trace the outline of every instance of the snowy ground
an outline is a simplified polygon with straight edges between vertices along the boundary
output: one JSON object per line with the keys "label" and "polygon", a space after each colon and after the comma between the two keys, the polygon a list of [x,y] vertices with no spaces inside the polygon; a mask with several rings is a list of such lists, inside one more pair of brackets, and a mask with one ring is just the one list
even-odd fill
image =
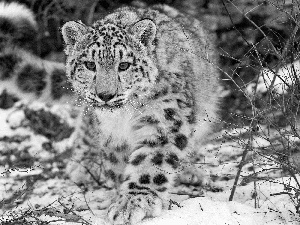
{"label": "snowy ground", "polygon": [[[69,149],[72,141],[72,132],[76,119],[71,108],[54,106],[50,107],[40,104],[33,104],[28,108],[16,107],[6,110],[0,110],[0,224],[15,224],[23,219],[34,221],[53,221],[49,224],[105,224],[105,209],[109,204],[109,199],[115,193],[104,188],[87,189],[76,185],[68,180],[64,172],[66,161],[70,159]],[[226,224],[230,225],[239,224],[251,225],[262,224],[299,224],[300,220],[295,207],[299,201],[297,185],[281,167],[267,157],[272,155],[268,150],[271,142],[278,151],[278,135],[276,131],[268,130],[268,140],[265,135],[267,128],[261,127],[252,140],[253,151],[248,153],[233,200],[229,202],[230,193],[242,154],[248,142],[247,127],[220,132],[209,142],[199,150],[199,162],[212,179],[211,189],[202,192],[190,186],[178,186],[171,197],[170,210],[165,210],[160,217],[145,220],[140,224],[148,225],[173,224],[171,225]],[[60,119],[56,121],[56,117],[51,117],[50,121],[40,121],[29,115],[34,115],[35,109],[37,118],[49,112],[58,115]],[[297,147],[299,142],[293,137],[288,136],[287,139]],[[293,163],[297,164],[296,155],[288,159]],[[45,131],[41,128],[47,124],[51,127]],[[5,223],[5,220],[15,221]],[[43,130],[42,135],[38,132]],[[260,154],[265,150],[265,154]]]}

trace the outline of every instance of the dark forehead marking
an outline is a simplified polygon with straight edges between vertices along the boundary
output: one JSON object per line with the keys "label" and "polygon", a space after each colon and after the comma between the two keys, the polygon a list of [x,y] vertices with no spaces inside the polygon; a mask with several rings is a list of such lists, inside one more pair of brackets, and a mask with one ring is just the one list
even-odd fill
{"label": "dark forehead marking", "polygon": [[[93,34],[92,32],[91,36],[90,41],[86,46],[86,53],[92,48],[97,46],[99,48],[98,50],[100,59],[101,58],[108,58],[108,56],[115,58],[115,54],[119,54],[121,60],[123,58],[128,54],[127,48],[128,50],[128,39],[124,30],[124,29],[119,27],[119,26],[112,23],[104,24],[100,22],[96,22],[92,27]],[[118,45],[122,46],[123,47],[125,51],[124,52],[121,48],[117,53],[115,50]],[[91,53],[92,57],[94,58],[96,54],[94,49]]]}
{"label": "dark forehead marking", "polygon": [[113,45],[114,49],[117,45],[121,45],[122,46],[127,50],[127,47],[124,43],[120,42],[115,42]]}
{"label": "dark forehead marking", "polygon": [[95,41],[93,42],[88,45],[87,44],[87,48],[91,47],[91,46],[96,44],[98,48],[99,46],[100,48],[99,43],[100,42]]}
{"label": "dark forehead marking", "polygon": [[101,36],[110,35],[119,39],[124,40],[126,39],[126,34],[124,30],[120,27],[114,24],[107,24],[95,23],[93,27],[96,32],[97,35]]}

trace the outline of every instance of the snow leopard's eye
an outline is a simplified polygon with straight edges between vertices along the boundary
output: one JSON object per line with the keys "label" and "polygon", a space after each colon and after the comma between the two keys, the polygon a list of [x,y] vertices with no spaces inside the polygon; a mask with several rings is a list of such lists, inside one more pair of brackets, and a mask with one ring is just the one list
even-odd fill
{"label": "snow leopard's eye", "polygon": [[121,62],[119,65],[118,70],[120,71],[124,71],[128,69],[130,65],[130,63],[128,62]]}
{"label": "snow leopard's eye", "polygon": [[84,64],[86,68],[90,70],[95,72],[96,70],[96,64],[93,62],[89,61],[85,61]]}

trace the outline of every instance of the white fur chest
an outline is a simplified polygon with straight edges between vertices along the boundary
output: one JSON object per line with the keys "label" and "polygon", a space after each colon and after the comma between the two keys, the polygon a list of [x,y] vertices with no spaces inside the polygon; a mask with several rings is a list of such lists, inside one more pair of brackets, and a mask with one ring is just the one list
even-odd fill
{"label": "white fur chest", "polygon": [[131,129],[134,123],[134,118],[137,116],[134,110],[135,109],[125,107],[121,109],[108,110],[110,109],[96,109],[96,115],[98,119],[100,122],[100,131],[103,135],[107,137],[111,137],[113,141],[115,144],[122,143],[125,141],[131,143],[132,145],[132,131]]}
{"label": "white fur chest", "polygon": [[[141,118],[150,114],[152,115],[155,114],[155,108],[148,106],[138,109],[127,105],[120,109],[108,110],[110,109],[96,109],[95,112],[100,124],[99,123],[100,132],[104,140],[111,139],[111,143],[116,146],[124,144],[124,142],[130,145],[132,149],[142,141],[146,140],[154,139],[157,135],[157,130],[155,126],[147,126],[146,124],[142,125]],[[142,126],[138,129],[136,129],[136,126]]]}

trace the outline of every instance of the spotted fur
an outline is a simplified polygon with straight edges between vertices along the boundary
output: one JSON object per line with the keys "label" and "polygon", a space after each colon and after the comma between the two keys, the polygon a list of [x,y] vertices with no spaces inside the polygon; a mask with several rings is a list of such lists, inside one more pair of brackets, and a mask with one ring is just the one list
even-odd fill
{"label": "spotted fur", "polygon": [[[76,182],[90,182],[95,179],[100,184],[117,188],[118,194],[108,209],[108,218],[114,224],[134,224],[146,217],[158,216],[168,201],[168,195],[174,184],[174,179],[189,166],[189,155],[205,137],[212,125],[211,121],[216,117],[218,78],[214,64],[216,63],[213,46],[207,33],[200,22],[183,14],[168,6],[158,5],[148,9],[122,8],[95,22],[90,28],[80,22],[69,21],[61,28],[66,47],[65,51],[67,56],[66,69],[67,80],[72,84],[72,89],[84,98],[91,110],[82,112],[82,122],[78,126],[77,138],[75,138],[73,157],[67,168],[70,178]],[[16,3],[8,4],[0,3],[0,92],[7,91],[22,99],[41,100],[60,100],[71,92],[66,79],[64,64],[43,60],[29,51],[34,41],[31,36],[37,32],[36,22],[33,15],[27,8]],[[200,180],[205,178],[198,174]]]}
{"label": "spotted fur", "polygon": [[17,99],[38,100],[50,102],[53,101],[62,101],[63,97],[65,101],[69,101],[72,99],[71,88],[67,81],[65,74],[65,67],[63,63],[59,63],[43,60],[31,51],[37,43],[37,25],[33,13],[25,6],[18,3],[7,3],[1,2],[0,5],[0,95],[2,92],[14,95]]}
{"label": "spotted fur", "polygon": [[[214,66],[216,59],[210,38],[200,22],[183,14],[172,8],[164,5],[158,5],[148,9],[122,8],[95,22],[90,28],[79,21],[67,22],[62,28],[63,37],[66,44],[65,52],[67,56],[67,75],[75,91],[81,95],[93,108],[93,114],[97,121],[91,126],[99,132],[96,136],[98,145],[93,151],[102,153],[105,160],[104,169],[108,178],[114,181],[119,194],[108,210],[108,218],[114,224],[134,224],[146,217],[159,215],[163,206],[168,200],[168,194],[174,183],[174,179],[184,168],[189,159],[187,155],[195,149],[198,140],[202,140],[209,131],[212,125],[207,119],[208,116],[211,121],[216,117],[217,101],[218,75]],[[86,157],[85,162],[89,161]]]}
{"label": "spotted fur", "polygon": [[10,3],[0,2],[0,49],[7,47],[7,44],[10,44],[12,46],[21,46],[22,48],[26,48],[27,51],[31,51],[35,47],[37,38],[37,23],[32,12],[25,6],[18,3],[13,3],[15,2]]}

